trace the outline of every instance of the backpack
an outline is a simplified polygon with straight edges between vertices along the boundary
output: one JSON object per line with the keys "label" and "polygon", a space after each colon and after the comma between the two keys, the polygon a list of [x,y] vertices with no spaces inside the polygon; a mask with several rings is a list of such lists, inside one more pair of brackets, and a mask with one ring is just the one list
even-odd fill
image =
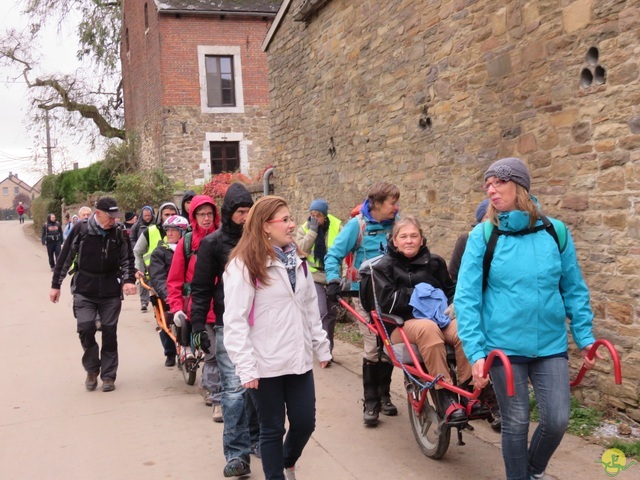
{"label": "backpack", "polygon": [[183,296],[188,297],[191,293],[191,283],[186,281],[186,274],[188,270],[190,259],[193,255],[197,255],[197,250],[192,250],[192,231],[188,231],[183,238],[183,249],[185,260],[185,280],[183,284],[182,291]]}
{"label": "backpack", "polygon": [[[357,253],[365,235],[374,236],[381,234],[387,235],[388,231],[384,230],[379,230],[368,233],[366,231],[366,222],[363,214],[360,213],[354,217],[358,219],[358,235],[355,246],[347,255],[344,260],[345,265],[344,283],[348,290],[351,283],[356,283],[360,281],[361,274],[360,270],[355,268],[355,261]],[[381,254],[374,257],[368,260],[373,260],[378,258],[383,254],[385,249],[381,249]],[[366,256],[365,257],[362,264],[367,261]]]}
{"label": "backpack", "polygon": [[495,225],[489,221],[483,222],[483,229],[486,248],[483,260],[483,291],[487,288],[488,277],[498,238],[500,235],[515,236],[520,236],[545,230],[552,236],[556,243],[560,253],[563,253],[567,244],[567,232],[566,225],[560,221],[555,219],[550,219],[543,215],[539,215],[543,225],[536,226],[516,232],[506,231],[495,228]]}
{"label": "backpack", "polygon": [[382,254],[368,260],[363,261],[358,271],[360,284],[359,285],[359,297],[362,307],[366,312],[370,312],[376,310],[376,301],[372,278],[373,270],[378,262],[383,258],[384,254]]}
{"label": "backpack", "polygon": [[[79,222],[80,226],[77,236],[78,247],[75,256],[68,274],[71,275],[75,274],[78,270],[79,266],[79,260],[82,246],[85,239],[88,233],[88,220],[83,221]],[[116,225],[112,228],[116,228],[116,243],[119,248],[122,245],[123,239],[123,229],[120,225]]]}

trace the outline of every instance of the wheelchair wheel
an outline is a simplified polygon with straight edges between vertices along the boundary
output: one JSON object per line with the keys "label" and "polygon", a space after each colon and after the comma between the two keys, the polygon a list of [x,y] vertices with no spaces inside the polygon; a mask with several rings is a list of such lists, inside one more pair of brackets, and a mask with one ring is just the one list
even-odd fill
{"label": "wheelchair wheel", "polygon": [[185,381],[188,385],[194,385],[196,379],[197,367],[195,358],[187,358],[184,363],[182,367],[182,371],[183,377]]}
{"label": "wheelchair wheel", "polygon": [[[433,400],[430,391],[420,413],[418,413],[414,410],[410,401],[408,400],[408,410],[411,426],[414,436],[424,455],[433,459],[440,459],[446,454],[450,441],[451,429],[442,423],[435,409]],[[415,394],[408,392],[408,398]]]}

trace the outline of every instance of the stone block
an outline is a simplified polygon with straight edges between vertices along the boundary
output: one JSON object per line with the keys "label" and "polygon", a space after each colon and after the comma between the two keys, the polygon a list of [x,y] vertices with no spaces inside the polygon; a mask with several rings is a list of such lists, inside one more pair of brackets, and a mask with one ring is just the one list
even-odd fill
{"label": "stone block", "polygon": [[589,208],[589,196],[585,193],[583,194],[578,194],[568,195],[563,198],[562,203],[562,208],[577,211],[583,211]]}
{"label": "stone block", "polygon": [[598,159],[599,165],[601,170],[605,170],[613,167],[626,165],[625,164],[630,161],[630,155],[628,151],[622,150],[613,150],[615,151],[603,152],[598,154]]}
{"label": "stone block", "polygon": [[545,58],[546,52],[545,46],[545,42],[541,41],[539,39],[530,42],[522,48],[521,54],[523,63],[528,64],[534,63],[539,61]]}
{"label": "stone block", "polygon": [[591,20],[591,14],[592,0],[577,0],[562,9],[563,26],[566,33],[571,33],[584,28],[588,26]]}
{"label": "stone block", "polygon": [[620,148],[627,150],[632,150],[640,148],[640,133],[635,135],[630,135],[619,139],[619,143],[618,144]]}
{"label": "stone block", "polygon": [[591,126],[590,122],[586,121],[581,121],[575,123],[572,127],[571,134],[574,140],[578,143],[585,143],[591,139]]}
{"label": "stone block", "polygon": [[607,83],[612,86],[621,85],[625,85],[633,82],[637,82],[640,72],[639,68],[637,63],[629,62],[609,69],[607,73]]}
{"label": "stone block", "polygon": [[537,150],[537,146],[535,134],[531,133],[526,134],[521,136],[518,141],[518,150],[521,155],[525,155],[533,152]]}
{"label": "stone block", "polygon": [[512,70],[511,63],[511,59],[510,54],[506,53],[496,57],[489,60],[486,64],[487,70],[489,77],[493,78],[497,78],[506,76],[510,74]]}
{"label": "stone block", "polygon": [[554,127],[563,127],[571,125],[575,122],[578,117],[579,113],[578,109],[567,109],[560,112],[549,115],[549,124]]}

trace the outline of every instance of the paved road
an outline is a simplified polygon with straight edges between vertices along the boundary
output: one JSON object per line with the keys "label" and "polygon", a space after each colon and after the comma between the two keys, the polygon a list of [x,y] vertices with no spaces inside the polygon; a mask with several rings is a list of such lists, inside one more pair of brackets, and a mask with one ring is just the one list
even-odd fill
{"label": "paved road", "polygon": [[[15,222],[0,222],[0,363],[0,468],[0,479],[204,479],[221,478],[224,461],[221,449],[222,425],[211,422],[210,410],[205,407],[196,387],[186,386],[178,369],[165,367],[152,313],[140,314],[138,298],[126,298],[119,324],[120,362],[116,392],[85,391],[84,374],[80,361],[81,351],[72,315],[68,281],[63,286],[61,302],[55,305],[48,302],[50,275],[44,247],[24,234],[24,227]],[[336,346],[336,364],[328,370],[316,369],[318,426],[298,465],[299,480],[429,479],[459,479],[490,480],[504,478],[498,436],[485,423],[477,424],[474,434],[465,434],[466,447],[452,444],[446,458],[436,462],[421,455],[410,430],[400,375],[394,375],[394,398],[401,411],[397,418],[383,417],[378,429],[365,429],[361,422],[361,361],[358,349],[340,342]],[[605,479],[604,471],[597,463],[604,449],[569,436],[548,470],[554,479]],[[253,480],[264,480],[259,461],[252,458]]]}

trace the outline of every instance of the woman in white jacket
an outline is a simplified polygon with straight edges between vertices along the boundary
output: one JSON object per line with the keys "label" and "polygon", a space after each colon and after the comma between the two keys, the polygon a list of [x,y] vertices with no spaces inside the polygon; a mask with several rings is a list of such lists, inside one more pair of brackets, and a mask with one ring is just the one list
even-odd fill
{"label": "woman in white jacket", "polygon": [[[314,351],[323,369],[331,358],[329,343],[322,327],[314,283],[305,263],[300,257],[294,239],[295,225],[285,200],[275,196],[265,196],[256,202],[249,212],[241,240],[232,252],[223,278],[225,298],[225,330],[224,343],[243,385],[252,397],[257,408],[260,427],[260,443],[265,480],[295,480],[295,464],[315,428],[315,391],[312,367]],[[289,422],[289,430],[283,443],[285,431],[285,411]]]}

